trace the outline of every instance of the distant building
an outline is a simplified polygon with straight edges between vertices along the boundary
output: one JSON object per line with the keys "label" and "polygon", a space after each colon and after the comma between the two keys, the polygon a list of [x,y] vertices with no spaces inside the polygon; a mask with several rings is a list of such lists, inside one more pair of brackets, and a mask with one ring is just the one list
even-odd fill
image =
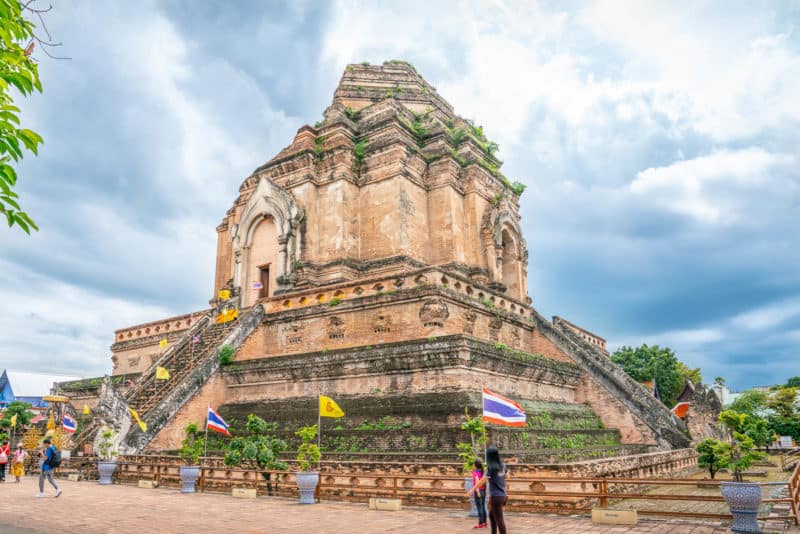
{"label": "distant building", "polygon": [[73,380],[77,377],[61,375],[55,375],[12,371],[4,369],[0,377],[0,410],[4,410],[11,402],[16,401],[28,402],[35,408],[43,408],[47,405],[41,398],[50,394],[54,383],[67,380]]}
{"label": "distant building", "polygon": [[562,318],[559,318],[562,323],[580,336],[586,341],[594,345],[607,354],[606,343],[605,339],[593,333]]}
{"label": "distant building", "polygon": [[735,400],[741,393],[731,391],[726,385],[722,384],[714,384],[711,388],[716,394],[720,400],[723,407],[727,406]]}

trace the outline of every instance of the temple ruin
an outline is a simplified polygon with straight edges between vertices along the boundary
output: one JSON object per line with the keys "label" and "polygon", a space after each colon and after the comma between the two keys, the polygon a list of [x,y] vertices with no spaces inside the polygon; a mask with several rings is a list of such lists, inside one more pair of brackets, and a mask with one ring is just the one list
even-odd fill
{"label": "temple ruin", "polygon": [[[536,311],[527,285],[528,251],[520,224],[519,207],[524,187],[503,176],[495,146],[475,124],[455,114],[452,106],[409,63],[392,61],[381,65],[349,64],[320,123],[300,127],[291,143],[244,180],[217,229],[216,272],[209,309],[121,329],[114,334],[112,385],[149,425],[145,433],[134,424],[123,438],[124,452],[177,449],[186,421],[203,422],[209,404],[233,421],[241,421],[251,412],[281,424],[281,433],[315,421],[319,393],[335,398],[347,415],[324,433],[323,448],[332,453],[389,451],[454,457],[454,444],[465,439],[460,427],[465,408],[478,414],[482,386],[517,400],[529,414],[529,429],[492,429],[492,440],[530,462],[562,462],[684,447],[690,442],[682,422],[608,359],[603,338],[557,317],[550,321]],[[98,403],[97,385],[63,384],[78,406]],[[237,320],[215,325],[214,316],[224,309],[239,309]],[[221,367],[218,354],[224,344],[234,347],[233,363]],[[169,369],[172,378],[164,383],[154,380],[157,365]],[[89,440],[93,429],[90,425],[77,440]]]}

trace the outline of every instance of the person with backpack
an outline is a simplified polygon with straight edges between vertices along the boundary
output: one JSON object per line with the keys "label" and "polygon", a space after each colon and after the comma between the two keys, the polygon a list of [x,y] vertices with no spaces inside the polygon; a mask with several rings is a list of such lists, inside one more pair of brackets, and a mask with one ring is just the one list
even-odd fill
{"label": "person with backpack", "polygon": [[54,469],[60,466],[61,462],[61,452],[55,446],[51,444],[51,439],[47,436],[42,443],[46,446],[42,453],[44,460],[42,464],[39,480],[39,487],[40,491],[37,496],[39,499],[45,497],[44,488],[45,478],[56,490],[55,497],[59,497],[62,491],[56,483],[54,477]]}
{"label": "person with backpack", "polygon": [[9,457],[11,452],[8,444],[8,440],[3,440],[2,445],[0,445],[0,482],[4,482],[5,478],[6,468],[9,461]]}

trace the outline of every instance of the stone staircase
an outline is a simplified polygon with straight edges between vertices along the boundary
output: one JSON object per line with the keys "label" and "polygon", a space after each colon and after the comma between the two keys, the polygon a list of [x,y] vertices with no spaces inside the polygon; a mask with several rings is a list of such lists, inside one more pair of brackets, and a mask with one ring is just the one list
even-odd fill
{"label": "stone staircase", "polygon": [[[167,352],[153,364],[140,378],[126,397],[129,405],[136,410],[140,417],[144,417],[176,387],[189,376],[199,363],[212,352],[216,354],[224,339],[233,328],[234,322],[219,324],[212,323],[210,317],[206,316],[196,323],[200,328],[191,330],[180,339],[172,351]],[[156,380],[156,371],[158,367],[167,368],[171,377],[167,380]],[[192,341],[197,335],[197,341]]]}
{"label": "stone staircase", "polygon": [[581,369],[610,392],[652,430],[660,446],[667,448],[682,448],[690,446],[690,439],[685,425],[665,405],[648,393],[645,389],[611,361],[608,356],[593,345],[584,340],[574,332],[556,316],[551,323],[535,311],[531,317],[535,326],[543,335],[577,363]]}
{"label": "stone staircase", "polygon": [[[241,310],[238,320],[218,325],[213,323],[210,316],[206,316],[195,325],[169,350],[150,366],[127,395],[127,402],[147,424],[147,430],[143,432],[135,423],[121,440],[120,454],[134,454],[142,451],[157,434],[198,391],[219,368],[219,349],[226,344],[236,349],[255,331],[264,315],[263,306],[257,305],[247,310]],[[155,380],[157,367],[165,367],[170,373],[170,380],[160,381]],[[199,337],[198,342],[192,342],[195,336]]]}

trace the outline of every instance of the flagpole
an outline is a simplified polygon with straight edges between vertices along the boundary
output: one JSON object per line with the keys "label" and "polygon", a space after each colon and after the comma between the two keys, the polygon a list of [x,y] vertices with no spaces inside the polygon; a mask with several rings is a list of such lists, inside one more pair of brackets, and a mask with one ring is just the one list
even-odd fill
{"label": "flagpole", "polygon": [[205,432],[204,449],[204,458],[203,463],[205,464],[207,460],[208,435],[208,409],[207,411],[207,416]]}
{"label": "flagpole", "polygon": [[318,401],[317,405],[318,409],[318,450],[320,451],[320,455],[318,458],[318,472],[321,468],[321,408],[320,410],[321,404],[321,398],[318,397]]}

